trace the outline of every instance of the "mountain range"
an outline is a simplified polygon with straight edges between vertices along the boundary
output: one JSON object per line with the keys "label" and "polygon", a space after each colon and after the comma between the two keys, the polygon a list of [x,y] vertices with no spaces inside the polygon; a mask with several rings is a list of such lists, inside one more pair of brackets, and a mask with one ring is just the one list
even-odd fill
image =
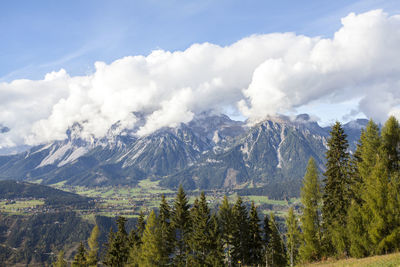
{"label": "mountain range", "polygon": [[[245,122],[232,120],[227,115],[213,115],[209,113],[202,113],[188,123],[183,123],[173,128],[167,127],[145,136],[138,137],[135,133],[135,129],[129,129],[116,133],[112,127],[105,137],[98,139],[94,138],[86,139],[81,138],[82,127],[77,123],[67,130],[67,139],[33,147],[22,153],[0,156],[0,179],[7,179],[33,181],[48,185],[63,182],[70,185],[99,186],[114,185],[135,185],[142,179],[160,180],[160,186],[175,188],[181,183],[185,189],[231,189],[268,187],[273,188],[277,183],[296,187],[297,194],[309,158],[314,157],[321,171],[323,171],[327,140],[329,136],[330,127],[321,127],[306,114],[302,114],[293,119],[283,116],[270,117],[256,125],[248,126]],[[350,144],[350,150],[354,151],[356,143],[359,138],[361,130],[368,122],[364,119],[359,119],[343,125]]]}

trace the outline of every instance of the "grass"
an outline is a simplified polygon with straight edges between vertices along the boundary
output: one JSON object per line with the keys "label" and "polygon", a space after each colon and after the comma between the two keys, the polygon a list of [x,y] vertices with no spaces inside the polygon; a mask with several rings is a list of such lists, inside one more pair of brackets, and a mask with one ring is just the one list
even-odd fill
{"label": "grass", "polygon": [[286,206],[287,204],[287,202],[283,200],[274,200],[270,199],[266,196],[247,196],[242,198],[247,199],[249,199],[249,201],[254,201],[256,205],[257,204],[268,204],[277,205]]}
{"label": "grass", "polygon": [[[59,189],[72,192],[81,195],[97,199],[98,214],[115,217],[116,215],[131,214],[138,214],[140,210],[147,211],[158,207],[160,203],[162,194],[166,194],[167,201],[171,204],[175,196],[176,191],[170,189],[164,188],[159,185],[159,180],[155,181],[151,179],[143,179],[135,187],[123,186],[113,186],[91,188],[80,186],[73,186],[65,185],[65,181],[52,185]],[[284,216],[289,206],[300,200],[295,198],[288,201],[282,200],[274,200],[264,196],[242,196],[243,201],[249,203],[253,200],[259,209],[259,213],[268,214],[273,210],[275,214],[280,217]],[[210,207],[215,207],[222,202],[223,191],[214,193],[207,194],[207,199],[209,203]],[[200,195],[200,190],[187,192],[189,204],[193,204],[195,198]],[[237,193],[228,195],[229,202],[233,205],[237,199]],[[274,207],[269,206],[267,207],[264,205],[271,205]]]}
{"label": "grass", "polygon": [[14,202],[16,203],[8,203],[5,201],[1,201],[0,204],[0,210],[3,212],[21,214],[19,213],[24,213],[24,209],[31,208],[35,208],[33,207],[44,205],[44,201],[40,200],[18,200]]}
{"label": "grass", "polygon": [[395,253],[386,255],[369,257],[360,259],[354,259],[354,258],[342,260],[329,260],[325,262],[321,262],[304,265],[298,265],[298,267],[400,267],[400,253]]}

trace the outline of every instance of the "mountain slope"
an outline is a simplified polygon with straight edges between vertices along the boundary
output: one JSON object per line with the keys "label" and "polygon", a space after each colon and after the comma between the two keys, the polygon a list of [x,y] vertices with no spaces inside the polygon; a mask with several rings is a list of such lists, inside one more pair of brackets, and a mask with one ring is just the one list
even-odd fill
{"label": "mountain slope", "polygon": [[[26,152],[14,155],[0,156],[0,179],[31,180],[39,180],[44,184],[52,184],[62,181],[72,185],[98,186],[103,185],[133,185],[146,178],[161,180],[160,185],[174,188],[181,184],[187,189],[199,189],[258,187],[301,180],[309,157],[314,157],[322,172],[329,128],[322,128],[315,122],[311,121],[308,115],[303,114],[292,120],[284,116],[267,118],[266,120],[251,127],[246,126],[243,122],[233,121],[226,116],[203,113],[196,117],[190,122],[174,128],[164,128],[146,136],[136,137],[133,129],[127,129],[117,135],[113,129],[102,139],[89,138],[83,139],[80,134],[81,128],[77,123],[67,131],[68,138],[62,141],[58,141],[32,148]],[[366,125],[366,120],[358,120],[344,125],[353,149],[362,127]]]}

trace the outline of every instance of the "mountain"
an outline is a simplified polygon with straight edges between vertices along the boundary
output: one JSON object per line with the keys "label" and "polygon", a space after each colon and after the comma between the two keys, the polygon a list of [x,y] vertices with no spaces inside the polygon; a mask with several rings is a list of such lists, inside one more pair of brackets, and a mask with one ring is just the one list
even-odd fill
{"label": "mountain", "polygon": [[[64,181],[69,185],[99,186],[104,185],[135,185],[141,180],[147,178],[160,181],[161,185],[175,189],[181,183],[187,189],[209,189],[226,188],[231,189],[268,186],[272,187],[276,184],[296,184],[303,177],[307,161],[310,156],[314,157],[320,169],[323,170],[324,156],[330,128],[322,128],[307,115],[302,114],[293,119],[283,116],[269,117],[264,121],[250,127],[243,122],[231,120],[228,116],[203,113],[197,116],[190,122],[174,128],[165,127],[151,134],[139,137],[135,135],[135,129],[127,129],[120,133],[116,131],[118,125],[113,126],[106,136],[100,139],[93,138],[85,139],[81,138],[81,126],[75,123],[67,132],[68,139],[34,147],[25,152],[13,155],[0,156],[0,179],[39,181],[44,184],[52,184]],[[355,120],[344,125],[352,149],[354,150],[362,128],[366,125],[367,120]]]}

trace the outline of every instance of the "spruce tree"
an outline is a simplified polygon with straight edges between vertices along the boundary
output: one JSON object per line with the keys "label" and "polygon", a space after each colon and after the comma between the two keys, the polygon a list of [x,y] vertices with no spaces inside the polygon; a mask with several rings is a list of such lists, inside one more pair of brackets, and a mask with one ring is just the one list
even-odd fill
{"label": "spruce tree", "polygon": [[173,248],[173,233],[171,227],[170,218],[171,214],[170,208],[168,204],[164,195],[162,195],[161,201],[159,209],[159,219],[160,241],[160,249],[161,257],[159,265],[162,266],[166,266],[170,265],[171,260],[171,256]]}
{"label": "spruce tree", "polygon": [[213,214],[211,218],[210,223],[209,230],[208,228],[210,242],[208,246],[209,251],[206,257],[205,261],[205,265],[207,266],[211,266],[220,267],[224,266],[224,253],[223,246],[222,237],[218,223],[217,215]]}
{"label": "spruce tree", "polygon": [[211,218],[209,209],[207,204],[206,199],[204,192],[202,192],[199,201],[197,198],[191,211],[191,220],[194,226],[191,232],[190,237],[189,244],[191,251],[191,262],[190,260],[192,266],[204,266],[206,261],[207,256],[210,251],[210,244],[211,242],[209,233],[210,227],[210,220]]}
{"label": "spruce tree", "polygon": [[299,249],[301,259],[306,262],[314,261],[320,259],[321,255],[321,235],[319,211],[319,207],[321,203],[321,197],[320,186],[318,176],[318,171],[313,158],[310,158],[307,167],[306,173],[303,180],[303,186],[301,190],[301,198],[302,208],[301,223],[302,233],[301,237],[302,241],[301,245]]}
{"label": "spruce tree", "polygon": [[112,249],[112,245],[114,241],[114,233],[112,227],[110,227],[107,243],[106,241],[105,246],[105,254],[104,258],[103,263],[105,266],[112,266],[112,265],[114,261],[114,252]]}
{"label": "spruce tree", "polygon": [[78,250],[75,256],[74,255],[74,260],[72,264],[73,267],[84,267],[88,266],[86,256],[86,251],[82,241],[80,244],[78,248]]}
{"label": "spruce tree", "polygon": [[283,240],[282,240],[276,220],[275,221],[275,216],[271,212],[269,223],[270,223],[269,227],[271,230],[270,238],[267,249],[267,260],[268,266],[278,267],[282,266],[286,266],[287,264],[286,252]]}
{"label": "spruce tree", "polygon": [[263,255],[262,256],[263,250],[263,245],[262,241],[260,224],[260,220],[258,216],[257,208],[255,206],[253,201],[251,204],[249,220],[249,236],[250,240],[249,241],[251,245],[249,247],[249,264],[256,266],[262,263]]}
{"label": "spruce tree", "polygon": [[219,208],[218,215],[218,222],[220,226],[221,230],[221,237],[225,251],[225,257],[227,260],[228,266],[232,265],[231,264],[231,251],[233,235],[233,219],[232,208],[230,204],[229,203],[227,196],[225,195],[221,205]]}
{"label": "spruce tree", "polygon": [[267,267],[268,263],[268,248],[271,236],[272,231],[270,227],[270,221],[268,213],[267,215],[265,215],[263,222],[263,262],[267,264],[265,264]]}
{"label": "spruce tree", "polygon": [[237,200],[232,210],[233,216],[233,228],[232,251],[232,260],[234,264],[238,263],[240,261],[242,265],[248,264],[250,260],[249,249],[250,244],[249,227],[249,219],[247,210],[240,196],[238,196]]}
{"label": "spruce tree", "polygon": [[139,217],[137,223],[136,229],[136,233],[138,240],[139,243],[141,243],[141,239],[146,225],[145,217],[143,211],[141,210],[139,214]]}
{"label": "spruce tree", "polygon": [[293,207],[290,207],[286,219],[286,225],[287,229],[286,238],[286,246],[288,251],[290,263],[290,267],[291,265],[293,267],[297,260],[298,250],[300,243],[300,234],[299,227],[296,216],[295,216],[294,212]]}
{"label": "spruce tree", "polygon": [[121,216],[117,218],[117,231],[114,235],[111,228],[109,238],[115,237],[108,244],[107,252],[104,264],[108,266],[119,267],[123,267],[127,263],[129,252],[129,247],[128,236],[126,232],[125,227],[126,219]]}
{"label": "spruce tree", "polygon": [[185,266],[187,261],[187,257],[189,250],[188,244],[191,227],[190,215],[189,210],[189,206],[187,198],[182,186],[180,186],[174,203],[171,219],[172,228],[174,233],[175,249],[174,254],[174,266]]}
{"label": "spruce tree", "polygon": [[345,229],[346,229],[347,213],[350,202],[350,182],[349,159],[347,136],[344,132],[344,130],[339,122],[336,122],[330,133],[330,137],[328,140],[328,150],[326,153],[326,159],[327,159],[324,183],[325,184],[323,196],[323,207],[322,211],[323,217],[323,224],[325,232],[326,245],[332,244],[334,249],[338,255],[346,255],[348,252],[348,241]]}
{"label": "spruce tree", "polygon": [[148,216],[147,223],[144,230],[142,240],[142,244],[140,248],[140,255],[139,266],[146,266],[153,267],[160,266],[161,257],[160,242],[160,230],[157,219],[157,218],[153,209]]}
{"label": "spruce tree", "polygon": [[99,227],[96,225],[95,225],[92,230],[91,234],[88,240],[89,250],[87,256],[87,260],[88,266],[97,266],[98,260],[98,254],[99,246],[98,242],[99,232]]}
{"label": "spruce tree", "polygon": [[137,266],[139,261],[140,253],[141,240],[139,238],[136,232],[136,228],[132,229],[130,233],[129,232],[128,241],[129,253],[127,263],[128,266]]}
{"label": "spruce tree", "polygon": [[53,263],[54,267],[67,267],[67,263],[65,259],[64,258],[64,251],[62,250],[60,250],[57,257],[57,260],[54,264]]}

